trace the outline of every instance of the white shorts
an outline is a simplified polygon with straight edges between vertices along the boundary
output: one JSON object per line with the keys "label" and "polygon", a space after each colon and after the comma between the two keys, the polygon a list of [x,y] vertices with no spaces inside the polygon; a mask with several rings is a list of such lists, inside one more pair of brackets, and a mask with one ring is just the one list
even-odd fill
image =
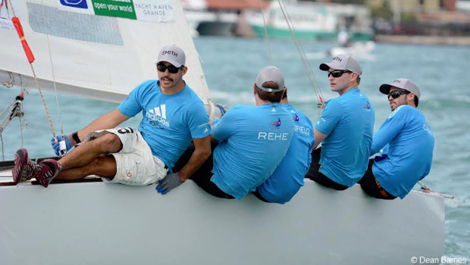
{"label": "white shorts", "polygon": [[162,160],[152,154],[152,152],[149,146],[137,130],[129,127],[125,128],[121,128],[104,130],[89,133],[86,137],[85,141],[91,140],[108,133],[112,133],[118,136],[123,146],[120,152],[112,154],[116,160],[117,170],[116,174],[112,180],[105,178],[101,178],[108,183],[117,183],[134,186],[141,186],[150,185],[155,183],[163,178],[167,175],[168,170]]}

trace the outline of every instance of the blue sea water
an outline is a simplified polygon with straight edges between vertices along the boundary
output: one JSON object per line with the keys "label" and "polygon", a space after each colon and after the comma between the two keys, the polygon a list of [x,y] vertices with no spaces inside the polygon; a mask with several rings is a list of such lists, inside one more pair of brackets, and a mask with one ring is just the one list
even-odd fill
{"label": "blue sea water", "polygon": [[[470,217],[470,135],[470,91],[467,87],[470,82],[470,76],[467,65],[470,60],[470,47],[378,44],[371,53],[356,56],[363,68],[363,73],[360,88],[371,100],[376,112],[376,131],[391,112],[386,97],[377,90],[379,86],[400,77],[412,79],[420,87],[422,95],[418,109],[423,112],[435,134],[436,142],[431,173],[424,179],[424,183],[435,191],[456,196],[454,200],[446,199],[445,247],[443,255],[453,258],[466,258],[470,263],[470,227],[467,222]],[[291,40],[269,40],[269,50],[264,39],[251,39],[200,37],[195,40],[209,88],[214,101],[231,107],[237,104],[254,104],[253,93],[253,85],[258,71],[261,67],[272,64],[284,71],[290,103],[305,113],[315,122],[321,112],[316,106],[318,101],[296,49]],[[23,101],[28,125],[24,131],[23,144],[33,157],[53,156],[49,143],[52,133],[37,91],[33,90]],[[85,126],[92,120],[114,109],[117,104],[63,95],[58,97],[64,133],[69,133]],[[334,44],[326,42],[303,41],[302,46],[318,87],[327,99],[338,96],[330,91],[326,74],[318,69],[319,64],[332,60],[325,52]],[[18,120],[15,119],[3,133],[3,143],[4,159],[11,160],[15,151],[21,146],[21,135]],[[54,94],[44,92],[56,131],[61,132],[58,112]],[[18,93],[18,89],[0,87],[0,110],[7,106]],[[133,126],[138,125],[138,119],[133,119],[125,124]]]}

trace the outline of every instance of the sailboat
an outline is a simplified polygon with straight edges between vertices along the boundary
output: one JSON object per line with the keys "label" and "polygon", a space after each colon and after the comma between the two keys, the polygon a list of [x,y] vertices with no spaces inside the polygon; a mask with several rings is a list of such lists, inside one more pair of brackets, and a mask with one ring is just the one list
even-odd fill
{"label": "sailboat", "polygon": [[[0,184],[0,264],[225,264],[398,264],[408,264],[413,257],[440,258],[443,252],[445,215],[444,196],[431,192],[413,191],[404,200],[384,201],[369,197],[357,186],[341,192],[330,190],[307,180],[305,185],[291,201],[283,205],[263,203],[250,194],[241,200],[227,200],[211,197],[190,180],[165,196],[158,195],[154,185],[139,187],[105,184],[98,177],[83,181],[67,183],[52,183],[46,190],[34,181],[13,185],[7,181]],[[0,28],[0,82],[21,86],[32,80],[31,67],[27,61],[16,30],[5,18],[11,16],[13,7],[22,24],[25,37],[35,57],[34,64],[40,87],[51,90],[55,85],[58,92],[117,102],[121,101],[135,85],[144,80],[155,78],[154,66],[156,51],[168,43],[175,43],[187,53],[188,74],[185,79],[205,103],[210,114],[218,110],[212,102],[196,50],[189,33],[180,2],[171,0],[135,0],[131,1],[65,0],[50,1],[28,0],[15,0],[7,9],[2,5]],[[11,180],[11,163],[3,162],[0,171],[0,180]]]}

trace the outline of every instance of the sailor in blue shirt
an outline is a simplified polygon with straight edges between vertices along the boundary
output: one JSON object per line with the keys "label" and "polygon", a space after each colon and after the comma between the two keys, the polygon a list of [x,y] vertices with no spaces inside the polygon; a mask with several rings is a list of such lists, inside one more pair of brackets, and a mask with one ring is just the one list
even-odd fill
{"label": "sailor in blue shirt", "polygon": [[362,189],[371,196],[382,199],[392,199],[399,197],[402,199],[408,194],[416,183],[428,175],[430,171],[432,162],[434,143],[434,138],[433,133],[424,116],[421,112],[417,110],[421,93],[417,85],[408,79],[400,78],[395,80],[392,84],[384,84],[380,86],[380,92],[387,95],[391,107],[392,113],[382,125],[374,137],[370,154],[373,155],[384,149],[388,150],[381,155],[371,160],[368,170],[360,182]]}
{"label": "sailor in blue shirt", "polygon": [[[282,72],[274,66],[269,66],[260,70],[255,83],[253,92],[255,97],[256,106],[238,105],[227,111],[222,118],[214,122],[213,131],[213,146],[218,142],[213,154],[191,178],[198,185],[208,193],[219,198],[240,199],[250,192],[252,192],[272,174],[286,154],[294,132],[294,122],[289,112],[279,103],[284,92],[284,78]],[[184,154],[191,154],[190,150]]]}
{"label": "sailor in blue shirt", "polygon": [[[59,152],[60,141],[64,139],[67,150],[80,143],[77,147],[59,160],[45,160],[37,165],[29,160],[26,149],[18,149],[14,173],[15,181],[24,181],[34,176],[44,187],[48,186],[52,179],[75,180],[93,174],[103,177],[104,181],[136,186],[150,185],[160,181],[163,193],[183,182],[203,163],[210,154],[210,138],[211,130],[208,115],[201,100],[184,82],[183,77],[187,71],[184,51],[175,45],[167,45],[160,50],[156,67],[159,80],[149,80],[137,86],[118,108],[92,122],[86,127],[62,139],[62,137],[53,138],[51,142],[54,149]],[[193,140],[196,150],[188,163],[178,172],[171,172],[172,167],[182,153],[190,144]],[[143,116],[139,128],[115,128],[115,127],[141,112]]]}
{"label": "sailor in blue shirt", "polygon": [[[366,171],[372,140],[375,112],[368,98],[358,89],[362,68],[354,58],[348,55],[338,55],[328,64],[321,64],[320,69],[328,72],[331,90],[337,92],[340,96],[328,101],[320,118],[315,125],[314,132],[315,139],[314,150],[312,154],[312,163],[306,177],[311,179],[324,186],[338,190],[344,190],[352,186],[360,180]],[[322,148],[316,149],[321,142]]]}
{"label": "sailor in blue shirt", "polygon": [[304,177],[310,167],[311,159],[311,153],[314,143],[313,126],[311,120],[304,114],[288,103],[287,98],[287,89],[281,101],[282,105],[288,110],[291,115],[294,122],[294,135],[286,155],[274,172],[264,183],[260,185],[254,193],[256,197],[263,201],[268,202],[283,204],[291,200],[292,198],[304,184]]}

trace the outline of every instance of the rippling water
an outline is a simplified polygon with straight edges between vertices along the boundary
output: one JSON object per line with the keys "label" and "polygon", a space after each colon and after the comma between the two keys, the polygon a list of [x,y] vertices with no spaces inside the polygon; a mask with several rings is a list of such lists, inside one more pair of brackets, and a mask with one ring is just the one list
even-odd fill
{"label": "rippling water", "polygon": [[[455,195],[455,200],[446,200],[446,230],[444,255],[452,258],[463,257],[470,263],[470,229],[468,222],[470,215],[470,136],[470,97],[468,63],[470,59],[470,47],[465,47],[377,44],[375,50],[370,54],[356,56],[363,68],[363,72],[360,88],[371,100],[376,112],[376,131],[389,114],[390,110],[386,97],[377,90],[382,83],[390,82],[399,77],[409,78],[418,84],[422,93],[419,108],[426,117],[435,134],[436,140],[433,165],[431,172],[424,182],[435,191]],[[214,101],[230,106],[238,104],[254,104],[252,91],[257,72],[263,66],[273,64],[284,70],[290,102],[305,113],[315,122],[320,113],[316,106],[317,100],[296,49],[291,40],[271,40],[269,44],[272,56],[269,55],[266,42],[262,40],[226,38],[199,38],[194,41],[199,52],[208,84]],[[24,145],[34,157],[52,156],[49,142],[51,131],[36,91],[32,91],[30,96],[26,97],[24,104],[28,126],[25,132]],[[64,132],[69,133],[85,126],[93,119],[115,108],[116,104],[61,95],[59,99]],[[332,43],[310,41],[301,43],[319,88],[327,99],[337,95],[330,92],[326,74],[318,69],[319,63],[331,61],[331,57],[326,55],[326,50],[331,47]],[[16,149],[20,146],[18,120],[14,121],[3,134],[5,159],[11,160]],[[19,90],[0,88],[0,106],[7,106]],[[49,104],[54,123],[58,127],[57,108],[55,104]],[[46,101],[55,103],[55,96],[46,92]],[[136,118],[126,124],[136,126],[138,122]]]}

